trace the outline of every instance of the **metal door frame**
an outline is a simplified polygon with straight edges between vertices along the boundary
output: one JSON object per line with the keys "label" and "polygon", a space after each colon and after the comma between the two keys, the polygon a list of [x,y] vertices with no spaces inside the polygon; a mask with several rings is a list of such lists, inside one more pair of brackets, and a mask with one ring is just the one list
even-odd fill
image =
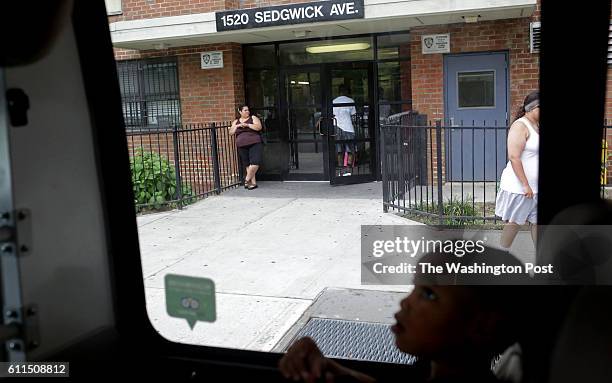
{"label": "metal door frame", "polygon": [[[294,73],[313,72],[318,72],[320,80],[321,88],[320,101],[321,118],[325,118],[326,108],[324,107],[325,99],[325,82],[323,64],[315,64],[311,65],[305,65],[281,68],[279,81],[282,92],[280,99],[280,116],[281,120],[280,129],[287,133],[287,145],[291,146],[295,144],[295,150],[297,150],[297,145],[301,142],[314,142],[317,140],[294,140],[290,138],[289,114],[289,100],[286,99],[287,89],[286,82],[287,76]],[[282,177],[283,180],[302,181],[325,181],[329,179],[328,156],[327,140],[321,140],[322,147],[321,150],[323,154],[322,173],[306,173],[302,174],[296,173],[291,174],[288,168]],[[316,108],[318,104],[304,105],[304,107],[311,107]]]}

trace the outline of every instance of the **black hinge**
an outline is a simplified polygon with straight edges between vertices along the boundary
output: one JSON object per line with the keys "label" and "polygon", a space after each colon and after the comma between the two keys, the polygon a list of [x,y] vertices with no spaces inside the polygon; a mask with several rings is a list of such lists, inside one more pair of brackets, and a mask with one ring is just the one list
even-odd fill
{"label": "black hinge", "polygon": [[16,246],[16,255],[21,256],[28,255],[32,250],[31,214],[29,209],[20,209],[12,212],[3,212],[0,216],[0,253],[11,253],[13,244]]}

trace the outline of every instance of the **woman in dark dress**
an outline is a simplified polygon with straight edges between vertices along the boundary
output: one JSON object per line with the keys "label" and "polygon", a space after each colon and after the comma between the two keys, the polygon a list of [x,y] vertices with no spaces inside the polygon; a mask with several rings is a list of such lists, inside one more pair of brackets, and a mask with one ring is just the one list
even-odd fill
{"label": "woman in dark dress", "polygon": [[263,153],[263,141],[261,135],[262,125],[260,119],[256,116],[251,116],[248,105],[242,105],[238,110],[240,117],[234,121],[232,125],[229,129],[229,133],[236,136],[236,143],[243,168],[246,167],[245,188],[252,190],[257,188],[256,174],[262,161]]}

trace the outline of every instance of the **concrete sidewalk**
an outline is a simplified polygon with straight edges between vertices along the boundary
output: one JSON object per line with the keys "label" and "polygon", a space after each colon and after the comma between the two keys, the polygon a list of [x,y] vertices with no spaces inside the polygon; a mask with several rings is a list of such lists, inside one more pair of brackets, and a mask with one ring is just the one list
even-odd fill
{"label": "concrete sidewalk", "polygon": [[[248,191],[243,188],[230,190],[219,196],[210,197],[178,211],[151,214],[138,217],[139,234],[149,316],[161,335],[173,341],[193,344],[267,351],[271,350],[325,288],[339,288],[386,291],[399,303],[400,292],[410,292],[411,286],[370,286],[360,284],[360,247],[361,225],[396,225],[419,224],[382,211],[382,183],[377,183],[332,187],[327,183],[261,182],[258,189]],[[184,320],[169,317],[165,311],[164,276],[169,273],[210,278],[216,283],[217,320],[213,323],[199,322],[192,331]],[[363,316],[380,306],[380,302],[371,302],[362,306]],[[391,310],[386,303],[385,310]]]}

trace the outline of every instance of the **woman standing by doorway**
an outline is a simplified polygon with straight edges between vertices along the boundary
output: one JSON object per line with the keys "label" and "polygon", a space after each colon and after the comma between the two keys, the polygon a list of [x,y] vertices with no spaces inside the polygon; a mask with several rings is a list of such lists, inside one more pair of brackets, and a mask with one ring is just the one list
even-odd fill
{"label": "woman standing by doorway", "polygon": [[234,121],[232,125],[229,129],[229,133],[236,136],[236,144],[241,161],[242,166],[246,168],[245,185],[245,189],[252,190],[257,188],[256,174],[262,161],[263,153],[263,141],[261,135],[262,126],[261,122],[257,116],[251,116],[248,105],[241,105],[238,110],[240,117]]}
{"label": "woman standing by doorway", "polygon": [[506,223],[503,230],[501,240],[501,246],[509,250],[521,226],[528,222],[531,228],[532,239],[535,246],[537,235],[537,205],[539,149],[539,91],[534,91],[526,97],[522,106],[509,130],[507,144],[509,161],[501,176],[499,193],[497,196],[495,214],[500,217]]}

